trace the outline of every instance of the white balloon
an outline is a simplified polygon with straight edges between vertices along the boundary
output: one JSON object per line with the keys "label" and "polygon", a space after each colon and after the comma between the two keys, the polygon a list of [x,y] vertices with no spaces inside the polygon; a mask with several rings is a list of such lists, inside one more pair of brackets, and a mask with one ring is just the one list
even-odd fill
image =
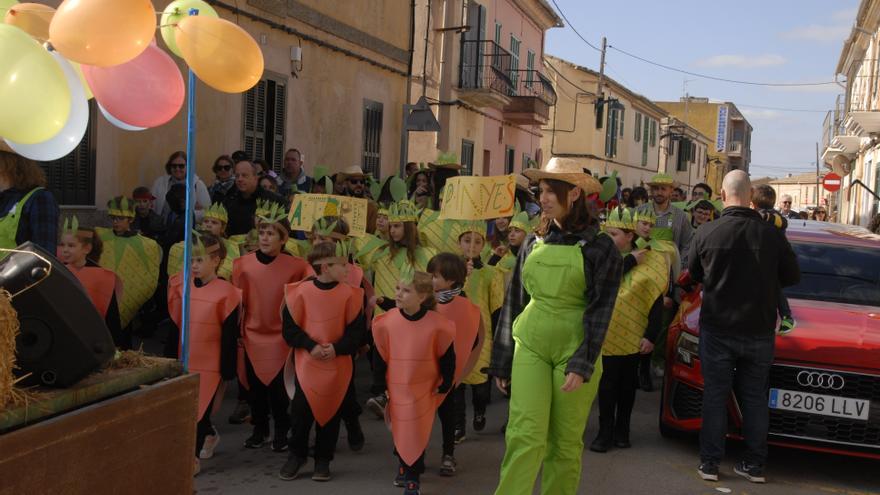
{"label": "white balloon", "polygon": [[104,117],[113,125],[123,130],[130,131],[142,131],[147,128],[141,127],[133,126],[121,121],[112,115],[104,108],[98,103],[98,107]]}
{"label": "white balloon", "polygon": [[71,93],[71,107],[68,120],[63,128],[54,136],[48,140],[33,144],[20,144],[7,139],[3,139],[11,149],[22,156],[39,161],[50,161],[60,159],[73,151],[81,141],[87,129],[89,116],[88,101],[84,88],[77,72],[67,60],[57,51],[49,52],[62,69]]}

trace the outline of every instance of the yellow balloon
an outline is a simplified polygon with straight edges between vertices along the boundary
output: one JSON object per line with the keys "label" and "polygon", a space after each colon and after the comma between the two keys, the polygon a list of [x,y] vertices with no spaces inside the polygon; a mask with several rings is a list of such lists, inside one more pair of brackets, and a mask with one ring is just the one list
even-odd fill
{"label": "yellow balloon", "polygon": [[263,76],[264,62],[262,52],[254,39],[245,31],[234,23],[221,19],[198,16],[191,16],[183,19],[178,23],[175,35],[176,43],[188,65],[203,82],[220,91],[231,93],[240,93],[246,91],[255,85]]}
{"label": "yellow balloon", "polygon": [[49,39],[49,26],[55,12],[54,8],[42,4],[32,3],[21,3],[11,7],[6,13],[5,18],[5,23],[18,27],[43,43]]}
{"label": "yellow balloon", "polygon": [[183,18],[188,17],[191,9],[197,9],[199,17],[209,17],[218,18],[219,16],[213,8],[202,0],[175,0],[168,5],[164,10],[160,22],[160,30],[162,38],[171,52],[182,59],[182,55],[177,46],[175,38],[175,32],[177,25]]}
{"label": "yellow balloon", "polygon": [[75,62],[70,61],[70,63],[74,70],[77,74],[83,87],[87,100],[91,100],[94,96],[84,76],[81,65]]}
{"label": "yellow balloon", "polygon": [[154,37],[156,25],[156,15],[150,0],[63,0],[51,22],[49,31],[51,44],[67,59],[84,64],[104,67],[118,65],[133,59],[143,52]]}
{"label": "yellow balloon", "polygon": [[14,26],[0,24],[0,71],[3,75],[0,81],[0,136],[22,144],[33,144],[46,141],[62,130],[70,116],[71,96],[68,84],[61,67],[45,49],[25,32]]}

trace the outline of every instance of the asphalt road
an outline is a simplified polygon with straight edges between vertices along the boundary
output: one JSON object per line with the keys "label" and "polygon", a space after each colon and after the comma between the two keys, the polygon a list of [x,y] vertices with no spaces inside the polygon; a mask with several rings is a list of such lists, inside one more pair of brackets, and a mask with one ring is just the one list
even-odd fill
{"label": "asphalt road", "polygon": [[[657,431],[658,392],[639,394],[633,418],[632,449],[597,454],[584,450],[583,473],[579,494],[642,494],[649,495],[730,493],[743,495],[824,494],[858,495],[880,493],[880,462],[876,461],[776,448],[771,448],[767,471],[768,485],[756,485],[736,476],[731,469],[742,447],[736,442],[729,443],[728,456],[722,468],[720,483],[702,482],[697,475],[698,446],[694,439],[670,440],[662,438]],[[361,421],[368,441],[360,453],[349,451],[343,427],[335,459],[331,466],[333,480],[324,484],[311,481],[311,464],[297,480],[286,482],[278,479],[278,472],[286,459],[287,453],[274,453],[268,447],[258,450],[243,449],[243,441],[250,433],[250,425],[233,426],[226,422],[233,405],[232,394],[227,394],[222,411],[214,418],[222,437],[213,459],[202,461],[202,472],[196,479],[197,492],[201,494],[257,494],[288,493],[372,495],[401,493],[402,489],[391,486],[398,461],[392,455],[391,436],[382,422],[365,411]],[[506,417],[507,403],[496,393],[489,408],[487,428],[478,434],[469,429],[467,440],[457,447],[458,473],[452,479],[438,476],[440,452],[439,421],[435,426],[427,457],[428,470],[422,479],[422,494],[429,495],[458,493],[489,494],[494,492],[505,442],[499,430]],[[595,437],[598,411],[594,411],[590,418],[585,438],[587,444]],[[367,390],[369,379],[364,366],[360,366],[357,382],[361,391]]]}

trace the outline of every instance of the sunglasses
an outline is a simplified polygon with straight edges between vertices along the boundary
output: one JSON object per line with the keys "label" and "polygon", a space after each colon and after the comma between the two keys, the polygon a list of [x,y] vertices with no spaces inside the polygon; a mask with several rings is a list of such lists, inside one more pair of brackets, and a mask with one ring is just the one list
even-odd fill
{"label": "sunglasses", "polygon": [[221,165],[217,166],[215,170],[221,171],[220,170],[224,171],[228,171],[232,169],[232,166],[230,165]]}
{"label": "sunglasses", "polygon": [[183,169],[186,168],[186,164],[175,163],[171,163],[173,164],[170,164],[170,168],[174,169],[175,168]]}
{"label": "sunglasses", "polygon": [[784,201],[783,204],[790,204],[793,202],[789,201]]}

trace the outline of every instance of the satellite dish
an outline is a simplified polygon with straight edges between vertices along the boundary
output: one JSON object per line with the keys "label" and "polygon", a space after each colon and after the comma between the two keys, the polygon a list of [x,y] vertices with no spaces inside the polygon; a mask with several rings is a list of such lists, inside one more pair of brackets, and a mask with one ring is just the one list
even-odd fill
{"label": "satellite dish", "polygon": [[848,175],[852,170],[852,164],[851,159],[844,154],[838,154],[833,157],[831,165],[832,171],[839,175],[844,176]]}

